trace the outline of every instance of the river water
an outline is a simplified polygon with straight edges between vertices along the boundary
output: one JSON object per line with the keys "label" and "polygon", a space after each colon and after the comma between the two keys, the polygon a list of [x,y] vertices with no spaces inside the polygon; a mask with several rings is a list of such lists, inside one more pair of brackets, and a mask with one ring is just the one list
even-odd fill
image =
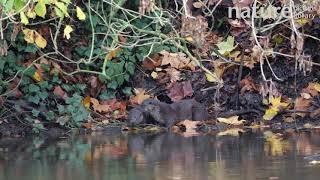
{"label": "river water", "polygon": [[1,138],[0,143],[0,180],[69,180],[73,179],[78,180],[176,180],[184,179],[197,180],[226,180],[241,179],[246,180],[261,179],[306,180],[310,179],[315,180],[320,178],[320,164],[311,164],[305,157],[320,153],[320,132],[313,131],[296,133],[290,132],[281,135],[273,133],[271,138],[262,132],[247,132],[236,135],[229,135],[223,136],[213,135],[185,136],[171,133],[151,134],[128,134],[119,133],[111,135],[107,133],[95,133],[88,135],[74,136],[57,140],[52,140],[37,138]]}

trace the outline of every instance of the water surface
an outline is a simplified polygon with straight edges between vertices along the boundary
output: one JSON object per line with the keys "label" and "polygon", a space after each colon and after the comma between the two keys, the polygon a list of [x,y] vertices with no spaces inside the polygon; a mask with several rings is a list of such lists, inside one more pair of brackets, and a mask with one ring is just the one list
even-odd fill
{"label": "water surface", "polygon": [[312,165],[303,157],[320,153],[320,132],[287,133],[280,138],[266,139],[263,133],[244,133],[239,136],[223,136],[207,135],[188,137],[170,133],[154,134],[124,134],[110,135],[102,133],[98,133],[67,138],[56,141],[38,138],[22,139],[4,138],[0,140],[0,180],[41,180],[50,179],[69,180],[73,179],[80,180],[153,180],[177,180],[181,179],[200,180],[226,180],[241,179],[245,180],[258,179],[298,179],[320,179],[320,165]]}

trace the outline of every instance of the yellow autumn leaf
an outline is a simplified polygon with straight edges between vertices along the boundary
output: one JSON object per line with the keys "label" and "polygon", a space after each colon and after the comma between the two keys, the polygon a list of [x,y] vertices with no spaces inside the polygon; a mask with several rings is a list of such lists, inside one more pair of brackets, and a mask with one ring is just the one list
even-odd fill
{"label": "yellow autumn leaf", "polygon": [[306,18],[299,18],[301,19],[297,19],[296,22],[301,26],[307,25],[306,24],[310,21]]}
{"label": "yellow autumn leaf", "polygon": [[263,117],[264,120],[271,120],[278,114],[279,110],[276,108],[271,108],[267,109]]}
{"label": "yellow autumn leaf", "polygon": [[86,15],[85,14],[80,7],[76,6],[76,10],[77,16],[79,20],[85,20],[86,19]]}
{"label": "yellow autumn leaf", "polygon": [[22,23],[25,25],[29,24],[29,21],[27,17],[24,12],[20,12],[20,16],[21,22]]}
{"label": "yellow autumn leaf", "polygon": [[230,129],[229,129],[222,131],[217,134],[217,136],[233,136],[237,137],[239,136],[239,132],[240,133],[246,132],[242,129],[238,128],[232,128]]}
{"label": "yellow autumn leaf", "polygon": [[73,30],[73,29],[70,25],[66,25],[65,30],[64,28],[64,33],[63,37],[67,39],[70,39],[70,34]]}
{"label": "yellow autumn leaf", "polygon": [[205,73],[206,78],[208,82],[220,82],[220,79],[213,73],[214,74]]}
{"label": "yellow autumn leaf", "polygon": [[39,82],[43,80],[42,75],[40,73],[36,72],[35,72],[32,77],[35,81]]}
{"label": "yellow autumn leaf", "polygon": [[191,35],[187,36],[186,35],[185,40],[186,40],[190,42],[193,42],[193,39]]}
{"label": "yellow autumn leaf", "polygon": [[106,60],[110,60],[115,57],[116,57],[117,53],[118,52],[122,49],[121,48],[117,48],[113,50],[108,53],[105,58]]}
{"label": "yellow autumn leaf", "polygon": [[90,107],[91,98],[92,97],[88,96],[84,98],[82,102],[83,106],[87,109],[91,108]]}
{"label": "yellow autumn leaf", "polygon": [[157,79],[158,75],[157,72],[153,71],[151,74],[151,76],[153,79]]}
{"label": "yellow autumn leaf", "polygon": [[244,121],[246,120],[239,120],[239,116],[230,116],[232,117],[224,118],[217,118],[218,122],[227,124],[232,125],[241,125],[246,122]]}
{"label": "yellow autumn leaf", "polygon": [[273,95],[270,100],[270,102],[273,108],[279,109],[279,108],[283,107],[287,107],[288,105],[288,103],[282,102],[281,101],[281,96],[277,97],[273,97]]}
{"label": "yellow autumn leaf", "polygon": [[319,92],[320,92],[320,83],[315,83],[314,85],[314,89]]}
{"label": "yellow autumn leaf", "polygon": [[28,29],[23,29],[24,38],[26,42],[30,43],[34,43],[34,30]]}
{"label": "yellow autumn leaf", "polygon": [[29,18],[35,19],[36,15],[35,11],[33,11],[30,7],[26,13],[26,16]]}
{"label": "yellow autumn leaf", "polygon": [[47,44],[47,42],[39,33],[35,31],[35,42],[37,46],[41,48],[45,48]]}

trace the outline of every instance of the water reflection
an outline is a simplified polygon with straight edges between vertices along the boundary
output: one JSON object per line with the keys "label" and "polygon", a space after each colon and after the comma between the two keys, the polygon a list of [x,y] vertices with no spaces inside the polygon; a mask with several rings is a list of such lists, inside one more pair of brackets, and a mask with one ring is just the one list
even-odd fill
{"label": "water reflection", "polygon": [[108,135],[101,133],[74,137],[57,141],[37,139],[0,139],[0,180],[13,179],[35,180],[40,179],[55,179],[64,180],[75,179],[79,180],[86,179],[100,180],[109,179],[115,180],[122,179],[138,180],[165,179],[189,179],[198,180],[215,179],[219,180],[238,179],[318,179],[320,172],[320,165],[309,165],[307,161],[303,159],[304,156],[320,153],[320,132],[289,133],[267,137],[262,132],[252,133],[243,133],[240,137],[224,136],[201,136],[185,138],[179,135],[167,133],[157,134],[129,134]]}

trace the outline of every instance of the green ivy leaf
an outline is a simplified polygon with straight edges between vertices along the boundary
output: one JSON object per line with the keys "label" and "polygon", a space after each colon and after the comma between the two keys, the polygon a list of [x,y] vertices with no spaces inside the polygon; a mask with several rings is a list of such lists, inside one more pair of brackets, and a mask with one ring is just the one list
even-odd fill
{"label": "green ivy leaf", "polygon": [[33,84],[30,84],[28,88],[29,93],[35,92],[39,92],[40,90],[40,89],[37,85]]}
{"label": "green ivy leaf", "polygon": [[127,68],[127,70],[132,76],[134,74],[135,66],[132,62],[128,62],[127,65],[126,70]]}
{"label": "green ivy leaf", "polygon": [[34,117],[38,117],[40,113],[41,112],[35,109],[32,110],[32,114]]}

